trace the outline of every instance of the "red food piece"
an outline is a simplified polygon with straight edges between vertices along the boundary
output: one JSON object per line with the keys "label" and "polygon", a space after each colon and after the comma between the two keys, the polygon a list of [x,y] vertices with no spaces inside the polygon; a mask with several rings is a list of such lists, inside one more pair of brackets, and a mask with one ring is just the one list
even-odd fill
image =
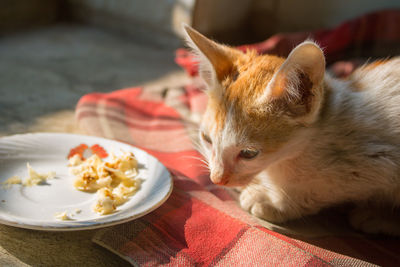
{"label": "red food piece", "polygon": [[97,144],[93,145],[90,148],[93,154],[97,154],[100,158],[104,158],[108,157],[108,154],[103,147]]}
{"label": "red food piece", "polygon": [[68,159],[72,157],[77,154],[79,155],[82,160],[84,160],[85,159],[83,155],[84,151],[89,147],[85,144],[80,144],[80,145],[71,149],[67,157]]}
{"label": "red food piece", "polygon": [[[80,156],[81,160],[85,160],[84,153],[89,149],[88,145],[84,144],[80,144],[80,145],[71,149],[67,157],[68,159],[72,157],[77,154]],[[101,146],[97,144],[95,144],[91,146],[89,151],[88,152],[92,154],[96,154],[101,158],[105,158],[109,155],[108,154],[105,149]]]}

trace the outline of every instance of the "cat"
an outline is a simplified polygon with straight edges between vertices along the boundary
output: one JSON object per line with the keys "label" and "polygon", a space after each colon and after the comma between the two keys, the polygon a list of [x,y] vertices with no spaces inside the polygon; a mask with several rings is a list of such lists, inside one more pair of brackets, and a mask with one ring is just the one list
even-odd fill
{"label": "cat", "polygon": [[293,49],[287,58],[270,55],[259,55],[254,51],[243,52],[231,47],[214,42],[185,24],[187,42],[199,59],[199,72],[207,87],[208,102],[200,127],[199,135],[202,153],[208,163],[211,181],[218,185],[240,188],[239,202],[242,208],[254,215],[271,222],[280,223],[318,213],[321,209],[343,203],[355,203],[355,208],[349,214],[350,223],[357,229],[369,233],[400,234],[400,225],[390,217],[381,216],[381,207],[394,208],[400,206],[400,58],[380,61],[358,68],[351,76],[344,80],[335,79],[325,71],[325,55],[316,43],[310,40],[305,41]]}

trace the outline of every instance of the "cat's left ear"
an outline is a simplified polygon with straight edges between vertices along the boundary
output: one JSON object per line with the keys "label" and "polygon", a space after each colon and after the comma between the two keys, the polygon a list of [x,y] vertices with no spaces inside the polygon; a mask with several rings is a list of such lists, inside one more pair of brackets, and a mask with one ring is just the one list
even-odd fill
{"label": "cat's left ear", "polygon": [[271,80],[265,91],[265,97],[271,100],[275,99],[281,102],[294,117],[304,117],[305,123],[310,122],[318,111],[322,101],[323,89],[322,85],[325,72],[325,60],[323,52],[319,46],[313,42],[309,41],[305,41],[294,49],[292,51]]}
{"label": "cat's left ear", "polygon": [[243,53],[240,51],[224,45],[219,44],[207,38],[194,29],[187,25],[183,25],[184,29],[187,34],[186,38],[189,46],[190,46],[198,57],[199,63],[199,71],[200,75],[208,84],[212,88],[215,86],[228,76],[235,73],[234,60]]}

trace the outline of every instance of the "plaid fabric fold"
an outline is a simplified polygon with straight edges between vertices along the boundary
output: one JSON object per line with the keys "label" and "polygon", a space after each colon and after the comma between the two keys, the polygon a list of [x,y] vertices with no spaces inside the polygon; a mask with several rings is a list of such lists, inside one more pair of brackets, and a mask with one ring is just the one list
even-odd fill
{"label": "plaid fabric fold", "polygon": [[[214,185],[210,182],[207,169],[202,164],[201,157],[194,147],[193,139],[201,114],[205,107],[206,97],[199,83],[195,82],[193,84],[169,89],[159,93],[139,87],[125,89],[106,94],[94,93],[82,97],[76,107],[76,116],[81,128],[89,134],[114,139],[137,146],[158,158],[171,172],[175,186],[170,197],[160,208],[145,216],[131,222],[101,230],[93,237],[95,242],[116,253],[135,265],[153,266],[157,265],[246,266],[369,266],[374,263],[386,266],[400,265],[398,239],[379,237],[368,238],[357,236],[325,236],[318,238],[295,238],[280,234],[264,227],[260,220],[249,215],[238,206],[233,192]],[[349,52],[350,48],[364,49],[365,45],[399,43],[400,35],[399,27],[400,19],[400,11],[383,11],[348,22],[335,29],[311,33],[300,33],[274,36],[264,42],[242,48],[252,47],[262,53],[273,53],[285,56],[298,43],[311,36],[326,48],[325,52],[331,63]],[[186,50],[178,50],[176,60],[192,76],[197,76],[197,69],[192,57]],[[357,63],[341,62],[333,71],[340,75],[349,74]],[[390,27],[383,31],[380,27]]]}

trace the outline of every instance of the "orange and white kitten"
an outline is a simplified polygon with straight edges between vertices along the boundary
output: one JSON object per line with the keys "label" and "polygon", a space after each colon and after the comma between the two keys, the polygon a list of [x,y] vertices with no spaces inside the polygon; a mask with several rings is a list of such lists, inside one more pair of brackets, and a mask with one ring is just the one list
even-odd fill
{"label": "orange and white kitten", "polygon": [[324,55],[319,46],[311,41],[306,41],[294,48],[287,59],[269,55],[257,55],[253,50],[245,53],[230,47],[215,43],[186,25],[188,43],[199,57],[200,73],[207,84],[208,105],[200,127],[200,136],[203,152],[209,164],[211,181],[216,184],[241,188],[240,201],[241,206],[256,216],[272,222],[283,222],[316,213],[325,207],[346,202],[355,202],[357,207],[350,213],[350,221],[354,227],[367,232],[400,234],[400,225],[390,218],[381,217],[381,206],[400,207],[400,58],[378,62],[359,68],[346,80],[333,79],[326,71]]}

